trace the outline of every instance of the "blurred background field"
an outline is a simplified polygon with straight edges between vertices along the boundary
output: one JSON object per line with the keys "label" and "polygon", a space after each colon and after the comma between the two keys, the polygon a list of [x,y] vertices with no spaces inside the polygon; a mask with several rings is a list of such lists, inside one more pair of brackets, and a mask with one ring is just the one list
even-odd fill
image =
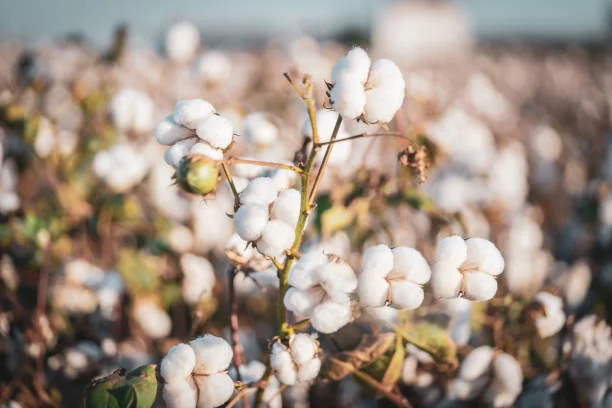
{"label": "blurred background field", "polygon": [[[213,202],[186,194],[173,185],[173,169],[162,160],[163,150],[150,135],[155,125],[171,112],[177,100],[203,97],[234,122],[240,142],[231,153],[266,160],[291,160],[300,144],[306,111],[282,76],[284,72],[312,77],[319,107],[329,106],[325,93],[333,64],[352,46],[361,45],[377,58],[391,58],[402,68],[407,84],[405,104],[390,127],[418,140],[428,151],[427,181],[422,184],[396,158],[405,141],[387,138],[358,140],[347,150],[345,159],[332,166],[305,246],[339,254],[356,268],[363,248],[378,242],[416,247],[432,260],[436,239],[454,233],[491,239],[503,252],[507,264],[495,302],[470,306],[439,303],[426,294],[425,307],[407,315],[376,317],[420,321],[433,314],[442,314],[462,357],[473,345],[494,344],[518,358],[526,378],[518,406],[600,406],[612,386],[612,347],[608,332],[595,352],[601,363],[592,378],[567,369],[579,359],[566,345],[579,342],[571,324],[592,313],[609,321],[612,308],[612,143],[610,120],[612,113],[612,0],[464,0],[452,2],[332,1],[130,1],[24,0],[0,2],[0,269],[0,403],[6,407],[79,406],[88,381],[121,366],[131,369],[143,364],[158,363],[172,345],[206,332],[228,337],[227,248],[238,251],[231,220],[232,198],[227,185],[221,185]],[[239,275],[236,282],[240,307],[241,337],[247,360],[261,359],[266,340],[274,335],[275,274],[265,268],[250,277]],[[282,395],[287,406],[385,406],[348,379],[335,386],[317,383],[311,390],[293,386]],[[544,340],[525,334],[525,311],[542,288],[562,297],[569,323],[558,335]],[[418,407],[444,404],[447,374],[433,371],[426,379],[406,378],[402,389]],[[261,113],[272,135],[263,139],[249,136],[249,115]],[[333,340],[348,347],[359,335],[351,325]],[[260,174],[250,166],[232,168],[238,178],[246,180]],[[366,326],[375,317],[362,315],[356,324]]]}

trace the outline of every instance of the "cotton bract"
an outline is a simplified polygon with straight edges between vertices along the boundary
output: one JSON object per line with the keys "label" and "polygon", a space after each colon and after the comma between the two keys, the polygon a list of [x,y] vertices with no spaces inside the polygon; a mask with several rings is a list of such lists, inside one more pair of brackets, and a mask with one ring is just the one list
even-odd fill
{"label": "cotton bract", "polygon": [[311,381],[317,377],[321,366],[321,361],[318,355],[318,342],[311,335],[300,333],[292,337],[289,341],[289,348],[277,341],[273,345],[271,351],[271,365],[274,370],[279,381],[284,384],[289,385],[293,385]]}
{"label": "cotton bract", "polygon": [[397,309],[406,309],[411,310],[420,306],[425,296],[421,286],[428,282],[431,276],[431,271],[426,261],[418,251],[412,248],[404,247],[399,247],[392,249],[385,245],[378,245],[368,248],[364,254],[359,281],[359,297],[361,305],[368,307],[381,307],[387,305]]}
{"label": "cotton bract", "polygon": [[437,245],[432,278],[432,286],[435,296],[443,298],[453,298],[461,296],[469,300],[482,301],[493,298],[497,290],[497,283],[495,278],[503,272],[504,266],[504,260],[500,252],[493,243],[485,239],[475,238],[464,240],[458,236],[452,236],[440,240]]}
{"label": "cotton bract", "polygon": [[396,64],[386,59],[377,60],[373,64],[364,50],[358,47],[353,49],[344,57],[337,62],[332,71],[332,81],[333,87],[330,92],[330,99],[335,110],[347,119],[360,119],[367,123],[383,123],[390,122],[403,103],[405,91],[405,82],[402,74]]}
{"label": "cotton bract", "polygon": [[318,331],[324,333],[332,333],[338,330],[349,322],[351,318],[351,303],[350,294],[357,288],[357,280],[353,270],[349,265],[339,260],[331,259],[320,251],[313,251],[302,256],[290,271],[288,281],[290,287],[284,298],[284,303],[288,310],[292,311],[296,314],[311,319],[312,326]]}

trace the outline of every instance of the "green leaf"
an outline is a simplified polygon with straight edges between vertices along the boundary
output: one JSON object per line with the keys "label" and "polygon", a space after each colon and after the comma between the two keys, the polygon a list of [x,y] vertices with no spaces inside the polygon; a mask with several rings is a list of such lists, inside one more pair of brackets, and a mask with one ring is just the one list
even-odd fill
{"label": "green leaf", "polygon": [[418,325],[399,327],[395,330],[402,335],[405,341],[414,345],[420,349],[428,353],[439,363],[446,365],[450,368],[455,368],[458,364],[456,353],[456,347],[446,330],[432,323],[422,323]]}
{"label": "green leaf", "polygon": [[112,388],[122,380],[122,375],[126,372],[122,368],[115,371],[107,377],[92,381],[86,390],[85,403],[85,408],[120,408],[120,407],[116,400],[109,392]]}
{"label": "green leaf", "polygon": [[156,397],[157,390],[156,365],[147,365],[134,370],[124,377],[125,370],[121,369],[116,371],[109,376],[99,380],[94,381],[88,388],[86,392],[85,405],[86,408],[150,408],[153,404]]}
{"label": "green leaf", "polygon": [[135,370],[128,374],[127,381],[131,388],[135,394],[135,401],[136,403],[135,408],[148,408],[152,406],[155,400],[157,388],[156,365],[149,365],[143,366]]}

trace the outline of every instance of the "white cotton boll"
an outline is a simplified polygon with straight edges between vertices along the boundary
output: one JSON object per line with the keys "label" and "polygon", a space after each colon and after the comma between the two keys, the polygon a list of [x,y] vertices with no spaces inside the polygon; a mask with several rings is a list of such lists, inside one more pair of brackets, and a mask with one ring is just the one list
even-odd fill
{"label": "white cotton boll", "polygon": [[318,375],[320,371],[321,365],[321,361],[318,357],[312,359],[301,366],[298,371],[298,382],[306,382],[314,380]]}
{"label": "white cotton boll", "polygon": [[192,23],[188,21],[181,21],[172,25],[166,34],[165,43],[165,48],[167,56],[172,60],[178,63],[185,63],[191,60],[195,55],[200,44],[200,34],[198,28]]}
{"label": "white cotton boll", "polygon": [[364,109],[364,117],[367,123],[386,123],[390,122],[403,103],[404,92],[403,89],[387,88],[374,88],[366,92],[366,103]]}
{"label": "white cotton boll", "polygon": [[355,47],[347,53],[347,55],[339,60],[332,69],[332,74],[331,78],[333,83],[339,82],[341,76],[347,72],[355,76],[362,86],[366,81],[368,77],[370,69],[371,61],[366,51],[359,47]]}
{"label": "white cotton boll", "polygon": [[358,281],[352,268],[346,262],[329,262],[319,268],[318,269],[319,280],[326,291],[338,291],[344,293],[352,293],[357,287]]}
{"label": "white cotton boll", "polygon": [[101,313],[104,318],[112,320],[114,316],[115,310],[120,301],[125,290],[125,286],[121,275],[115,271],[107,271],[105,274],[104,279],[96,288],[96,294]]}
{"label": "white cotton boll", "polygon": [[304,290],[299,290],[291,286],[287,291],[283,300],[285,307],[297,315],[300,316],[306,317],[311,315],[313,310],[321,301],[325,294],[325,293],[320,287],[316,287]]}
{"label": "white cotton boll", "polygon": [[466,241],[467,251],[467,263],[478,265],[478,270],[493,276],[496,276],[502,273],[505,266],[504,260],[502,255],[498,248],[490,241],[482,238],[471,238]]}
{"label": "white cotton boll", "polygon": [[265,227],[268,222],[268,210],[266,206],[255,204],[248,204],[246,205],[242,205],[234,215],[233,219],[236,231],[239,236],[246,241],[254,241],[258,239],[264,230]]}
{"label": "white cotton boll", "polygon": [[188,344],[178,344],[170,349],[167,354],[163,359],[161,363],[160,373],[166,382],[172,382],[176,380],[183,381],[189,376],[190,376],[195,366],[196,358],[194,351]]}
{"label": "white cotton boll", "polygon": [[248,142],[260,146],[268,146],[277,141],[279,134],[279,130],[275,124],[263,113],[253,113],[246,116],[243,123],[243,135]]}
{"label": "white cotton boll", "polygon": [[362,257],[361,268],[362,273],[372,273],[382,277],[386,276],[392,269],[394,261],[393,253],[389,247],[383,244],[378,245],[367,248]]}
{"label": "white cotton boll", "polygon": [[278,193],[273,181],[268,177],[257,177],[249,182],[247,186],[240,194],[240,200],[241,204],[251,204],[270,205],[277,197]]}
{"label": "white cotton boll", "polygon": [[215,113],[215,108],[208,102],[202,99],[191,99],[187,100],[181,100],[176,103],[173,114],[173,118],[176,123],[190,129],[195,130],[200,122],[208,118]]}
{"label": "white cotton boll", "polygon": [[318,283],[319,276],[317,272],[317,269],[329,262],[328,256],[319,251],[313,251],[305,254],[294,264],[289,274],[288,281],[289,285],[293,286],[299,289],[307,289]]}
{"label": "white cotton boll", "polygon": [[413,248],[405,247],[397,247],[392,250],[394,263],[393,266],[393,271],[402,275],[408,281],[421,285],[427,283],[431,277],[431,271],[427,262],[420,252]]}
{"label": "white cotton boll", "polygon": [[292,356],[294,360],[298,365],[302,365],[313,358],[317,352],[318,346],[314,339],[311,335],[303,333],[299,333],[292,337],[290,341],[290,350]]}
{"label": "white cotton boll", "polygon": [[[271,170],[268,176],[272,179],[278,191],[288,189],[293,186],[295,181],[297,178],[297,173],[291,170],[285,169],[276,168]],[[286,164],[292,164],[291,162]]]}
{"label": "white cotton boll", "polygon": [[297,372],[291,356],[288,350],[277,341],[273,345],[271,350],[270,361],[271,367],[275,370],[277,378],[281,383],[289,385],[295,385],[297,382]]}
{"label": "white cotton boll", "polygon": [[389,288],[389,282],[383,277],[374,273],[362,273],[359,278],[359,285],[358,290],[360,305],[368,307],[379,307],[384,306],[387,300]]}
{"label": "white cotton boll", "polygon": [[460,292],[463,279],[463,276],[457,268],[456,262],[440,260],[435,262],[433,266],[431,284],[434,295],[439,298],[454,298],[458,296]]}
{"label": "white cotton boll", "polygon": [[200,374],[212,374],[226,370],[229,366],[233,357],[233,352],[231,346],[222,338],[207,334],[201,337],[192,340],[189,344],[194,350],[196,358],[196,366],[193,372]]}
{"label": "white cotton boll", "polygon": [[196,133],[199,138],[207,142],[216,148],[225,149],[232,143],[234,130],[233,126],[229,120],[222,116],[216,115],[212,115],[197,124]]}
{"label": "white cotton boll", "polygon": [[446,299],[444,302],[445,308],[451,319],[449,326],[449,330],[451,338],[457,345],[464,345],[469,342],[471,335],[471,303],[469,300],[462,298],[455,298],[453,299]]}
{"label": "white cotton boll", "polygon": [[56,145],[56,137],[55,132],[53,126],[49,120],[45,117],[41,117],[39,121],[38,127],[34,143],[34,149],[37,155],[42,158],[46,157],[55,149]]}
{"label": "white cotton boll", "polygon": [[20,206],[21,202],[19,197],[16,193],[12,192],[0,192],[0,213],[5,214],[18,210]]}
{"label": "white cotton boll", "polygon": [[196,389],[186,380],[181,381],[176,381],[164,384],[163,389],[163,398],[165,403],[168,408],[196,408],[197,398]]}
{"label": "white cotton boll", "polygon": [[153,339],[158,339],[166,337],[170,334],[172,326],[172,322],[169,315],[155,303],[148,301],[139,301],[134,307],[134,318],[147,336]]}
{"label": "white cotton boll", "polygon": [[400,88],[402,91],[405,86],[405,82],[402,74],[398,66],[392,61],[388,59],[380,59],[372,63],[368,79],[366,84],[366,88]]}
{"label": "white cotton boll", "polygon": [[472,381],[486,374],[489,370],[493,356],[493,349],[488,346],[481,346],[474,349],[464,360],[461,364],[459,371],[459,377],[468,381]]}
{"label": "white cotton boll", "polygon": [[450,262],[457,266],[461,265],[467,259],[467,246],[464,240],[459,236],[455,235],[441,239],[438,243],[436,248],[435,257],[436,260],[442,260]]}
{"label": "white cotton boll", "polygon": [[195,305],[202,301],[202,299],[211,296],[216,280],[213,265],[205,258],[190,254],[183,254],[180,259],[181,267],[185,276],[182,283],[182,293],[183,297],[188,304]]}
{"label": "white cotton boll", "polygon": [[142,132],[149,131],[153,123],[154,107],[153,103],[147,94],[133,89],[126,88],[119,91],[113,98],[110,103],[110,112],[114,123],[120,130]]}
{"label": "white cotton boll", "polygon": [[227,373],[218,373],[208,376],[200,377],[196,377],[196,380],[199,391],[199,395],[197,407],[200,408],[215,408],[223,405],[229,400],[234,392],[234,382]]}
{"label": "white cotton boll", "polygon": [[271,218],[280,220],[293,227],[296,226],[300,213],[301,194],[298,190],[292,189],[287,189],[280,192],[272,207]]}
{"label": "white cotton boll", "polygon": [[396,308],[401,309],[413,310],[417,308],[422,304],[424,297],[423,289],[419,286],[413,283],[406,281],[396,281],[391,283],[390,287],[391,301],[391,305]]}
{"label": "white cotton boll", "polygon": [[182,158],[188,154],[195,143],[195,139],[191,138],[189,139],[183,140],[175,143],[168,148],[164,153],[163,157],[165,162],[172,167],[177,168]]}
{"label": "white cotton boll", "polygon": [[224,52],[218,51],[208,51],[200,57],[197,63],[197,71],[206,81],[217,84],[225,82],[231,77],[232,71],[232,63],[229,57]]}
{"label": "white cotton boll", "polygon": [[174,119],[172,113],[157,125],[154,130],[154,136],[157,142],[163,145],[169,146],[179,141],[193,136],[193,132],[190,130],[177,124]]}
{"label": "white cotton boll", "polygon": [[347,324],[351,318],[351,307],[350,303],[340,303],[329,301],[317,305],[313,310],[310,318],[312,326],[318,331],[322,333],[334,333]]}
{"label": "white cotton boll", "polygon": [[193,247],[194,242],[194,238],[191,229],[184,225],[179,224],[173,226],[169,233],[168,238],[169,243],[172,249],[178,253],[182,253],[190,251]]}
{"label": "white cotton boll", "polygon": [[497,291],[497,282],[491,275],[481,272],[464,272],[464,298],[475,301],[483,301],[492,299],[495,295]]}
{"label": "white cotton boll", "polygon": [[566,316],[563,310],[563,302],[559,297],[547,292],[540,292],[535,296],[534,301],[540,303],[544,310],[544,314],[535,318],[535,325],[539,335],[542,338],[550,337],[558,333],[562,329],[565,324]]}
{"label": "white cotton boll", "polygon": [[265,226],[261,234],[261,236],[256,242],[257,249],[263,254],[275,258],[280,257],[285,251],[291,247],[295,238],[295,229],[282,221],[278,220],[270,220]]}
{"label": "white cotton boll", "polygon": [[64,267],[64,272],[66,276],[66,280],[71,283],[88,286],[89,287],[94,287],[100,284],[104,279],[105,274],[103,270],[90,263],[83,259],[74,259],[67,262]]}
{"label": "white cotton boll", "polygon": [[348,136],[353,136],[357,135],[364,134],[368,135],[373,134],[380,128],[380,124],[371,124],[360,120],[347,118],[343,118],[343,126]]}
{"label": "white cotton boll", "polygon": [[343,75],[334,85],[330,92],[330,99],[333,104],[334,110],[344,117],[355,119],[363,113],[366,102],[366,93],[362,84],[357,77],[350,75]]}
{"label": "white cotton boll", "polygon": [[[330,141],[338,118],[338,114],[332,110],[324,109],[320,109],[316,112],[315,119],[317,126],[317,132],[320,142],[326,142]],[[313,137],[312,126],[309,119],[307,119],[302,126],[302,132],[304,136],[311,138]],[[337,135],[337,140],[348,136],[345,131],[343,125],[341,125]]]}
{"label": "white cotton boll", "polygon": [[448,391],[448,397],[452,399],[467,400],[471,400],[477,397],[481,393],[483,389],[486,385],[489,380],[486,376],[469,381],[459,377],[452,381]]}
{"label": "white cotton boll", "polygon": [[501,353],[493,359],[492,367],[494,374],[494,381],[501,386],[503,390],[516,393],[517,396],[522,390],[523,375],[521,367],[517,360],[512,356],[506,353]]}
{"label": "white cotton boll", "polygon": [[207,143],[203,142],[197,142],[190,148],[190,153],[193,154],[203,155],[208,157],[215,161],[219,161],[223,160],[223,150],[214,148]]}

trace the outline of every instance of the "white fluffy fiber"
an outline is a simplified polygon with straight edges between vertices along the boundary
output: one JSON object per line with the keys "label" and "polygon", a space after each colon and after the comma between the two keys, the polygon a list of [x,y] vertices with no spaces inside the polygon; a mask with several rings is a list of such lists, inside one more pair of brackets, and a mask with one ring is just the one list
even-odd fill
{"label": "white fluffy fiber", "polygon": [[135,319],[146,335],[153,339],[158,339],[166,337],[170,334],[172,326],[172,322],[168,314],[154,302],[146,300],[141,300],[134,305],[133,314]]}
{"label": "white fluffy fiber", "polygon": [[229,120],[222,116],[218,115],[211,115],[197,124],[196,133],[199,138],[207,142],[212,146],[219,149],[225,149],[232,143],[234,130],[233,126]]}
{"label": "white fluffy fiber", "polygon": [[164,384],[163,391],[163,398],[165,403],[168,408],[196,408],[197,402],[197,390],[193,384],[193,380],[176,381]]}
{"label": "white fluffy fiber", "polygon": [[191,148],[190,153],[193,154],[203,155],[208,157],[216,161],[221,161],[223,158],[223,150],[214,148],[207,143],[203,142],[196,142]]}
{"label": "white fluffy fiber", "polygon": [[296,226],[300,213],[301,195],[299,191],[294,189],[286,189],[280,192],[272,207],[271,214],[271,218],[279,220],[294,228]]}
{"label": "white fluffy fiber", "polygon": [[172,25],[166,33],[165,44],[166,55],[172,60],[178,63],[187,63],[194,57],[200,44],[200,34],[198,28],[192,23],[188,21],[180,21]]}
{"label": "white fluffy fiber", "polygon": [[199,389],[198,408],[213,408],[221,406],[227,402],[231,397],[234,391],[234,382],[228,374],[224,373],[218,373],[202,377],[196,376],[195,380]]}
{"label": "white fluffy fiber", "polygon": [[272,179],[268,177],[257,177],[249,182],[244,190],[240,194],[240,204],[249,204],[270,205],[277,197],[278,192]]}
{"label": "white fluffy fiber", "polygon": [[244,119],[243,126],[243,135],[247,142],[263,147],[271,145],[273,143],[279,138],[279,130],[275,124],[268,118],[266,114],[258,112],[247,115]]}
{"label": "white fluffy fiber", "polygon": [[187,155],[191,150],[195,143],[195,139],[191,138],[179,141],[170,146],[164,153],[163,157],[165,162],[172,167],[177,168],[179,164],[183,157]]}
{"label": "white fluffy fiber", "polygon": [[295,232],[294,228],[282,221],[278,220],[270,220],[265,226],[259,238],[256,243],[256,248],[263,254],[275,258],[281,257],[286,249],[290,248],[295,238]]}
{"label": "white fluffy fiber", "polygon": [[188,129],[195,130],[201,122],[210,117],[215,113],[215,109],[208,101],[201,99],[189,99],[179,101],[175,104],[175,108],[172,116],[175,123]]}
{"label": "white fluffy fiber", "polygon": [[[279,390],[280,385],[277,378],[275,376],[271,376],[269,380],[263,396],[264,405],[270,408],[282,408],[282,396]],[[265,364],[257,360],[253,360],[247,364],[239,367],[240,374],[243,382],[250,383],[259,381],[264,375],[266,368]],[[256,392],[254,388],[245,392],[249,402],[249,405],[253,405]]]}
{"label": "white fluffy fiber", "polygon": [[167,354],[163,359],[161,363],[160,374],[168,384],[175,381],[185,381],[191,374],[195,368],[196,358],[194,350],[188,344],[178,344],[170,349]]}
{"label": "white fluffy fiber", "polygon": [[565,324],[566,318],[563,308],[563,302],[561,298],[550,293],[546,292],[540,292],[535,296],[534,301],[540,304],[543,309],[543,314],[535,318],[535,325],[539,335],[542,338],[550,337],[558,333],[562,329]]}
{"label": "white fluffy fiber", "polygon": [[359,47],[355,47],[336,63],[332,69],[332,74],[331,78],[333,83],[340,81],[342,77],[348,73],[356,77],[356,81],[364,85],[368,77],[370,69],[371,61],[366,51]]}
{"label": "white fluffy fiber", "polygon": [[319,251],[314,251],[304,255],[294,266],[290,271],[288,281],[291,286],[285,295],[283,300],[286,307],[298,315],[311,319],[312,326],[318,331],[324,333],[333,333],[348,323],[351,318],[351,303],[350,294],[357,288],[357,280],[353,270],[349,265],[341,261],[336,262],[330,261],[328,257]]}
{"label": "white fluffy fiber", "polygon": [[385,245],[377,245],[367,249],[362,260],[362,269],[359,281],[359,291],[360,303],[367,307],[382,307],[388,304],[397,309],[415,309],[423,303],[424,293],[421,286],[428,282],[431,276],[430,268],[423,256],[416,249],[405,247],[399,247],[392,250]]}
{"label": "white fluffy fiber", "polygon": [[261,236],[268,221],[268,209],[266,206],[258,204],[248,204],[240,206],[234,215],[233,219],[236,232],[244,241],[255,241]]}
{"label": "white fluffy fiber", "polygon": [[95,175],[106,183],[116,192],[125,192],[141,181],[145,176],[148,171],[149,167],[145,157],[137,152],[133,146],[127,143],[114,144],[109,150],[98,152],[95,156],[92,164]]}
{"label": "white fluffy fiber", "polygon": [[147,94],[130,88],[124,88],[117,93],[110,102],[110,112],[113,122],[117,128],[124,131],[145,132],[149,131],[153,127],[154,104]]}
{"label": "white fluffy fiber", "polygon": [[[317,127],[317,132],[320,142],[327,142],[331,140],[337,119],[339,114],[334,111],[325,109],[321,109],[316,112],[315,118]],[[329,161],[329,165],[344,165],[349,158],[351,151],[351,142],[339,142],[334,145]],[[312,130],[312,126],[308,118],[303,125],[302,131],[305,136],[312,138],[313,134]],[[336,136],[336,140],[348,137],[349,133],[345,129],[344,121],[340,126]],[[317,156],[317,163],[321,163],[326,149],[322,149]]]}
{"label": "white fluffy fiber", "polygon": [[183,297],[188,304],[196,305],[206,298],[211,297],[216,280],[214,269],[213,265],[205,258],[189,253],[181,256],[180,261],[184,276],[182,283],[182,293]]}
{"label": "white fluffy fiber", "polygon": [[387,59],[376,60],[372,65],[366,87],[366,102],[364,114],[366,122],[371,123],[375,123],[380,122],[385,123],[390,122],[403,103],[405,92],[405,83],[401,72],[397,66],[391,61]]}
{"label": "white fluffy fiber", "polygon": [[271,365],[274,370],[279,381],[285,384],[290,385],[312,381],[318,375],[321,365],[321,361],[317,354],[318,346],[318,342],[311,335],[300,333],[292,337],[289,342],[289,349],[277,341],[273,345],[271,351]]}
{"label": "white fluffy fiber", "polygon": [[154,136],[157,142],[163,145],[169,146],[179,141],[193,136],[193,132],[190,130],[178,124],[174,119],[174,115],[171,114],[159,123],[154,130]]}
{"label": "white fluffy fiber", "polygon": [[505,265],[504,260],[499,250],[489,240],[478,238],[472,238],[465,241],[460,236],[452,236],[440,240],[436,249],[436,256],[432,278],[432,286],[435,296],[442,298],[453,298],[461,295],[468,300],[481,301],[488,300],[495,296],[497,288],[496,276],[502,273]]}
{"label": "white fluffy fiber", "polygon": [[207,334],[191,341],[189,344],[194,350],[196,358],[196,364],[194,372],[198,374],[214,374],[226,370],[229,366],[233,357],[233,353],[230,345],[222,338]]}

